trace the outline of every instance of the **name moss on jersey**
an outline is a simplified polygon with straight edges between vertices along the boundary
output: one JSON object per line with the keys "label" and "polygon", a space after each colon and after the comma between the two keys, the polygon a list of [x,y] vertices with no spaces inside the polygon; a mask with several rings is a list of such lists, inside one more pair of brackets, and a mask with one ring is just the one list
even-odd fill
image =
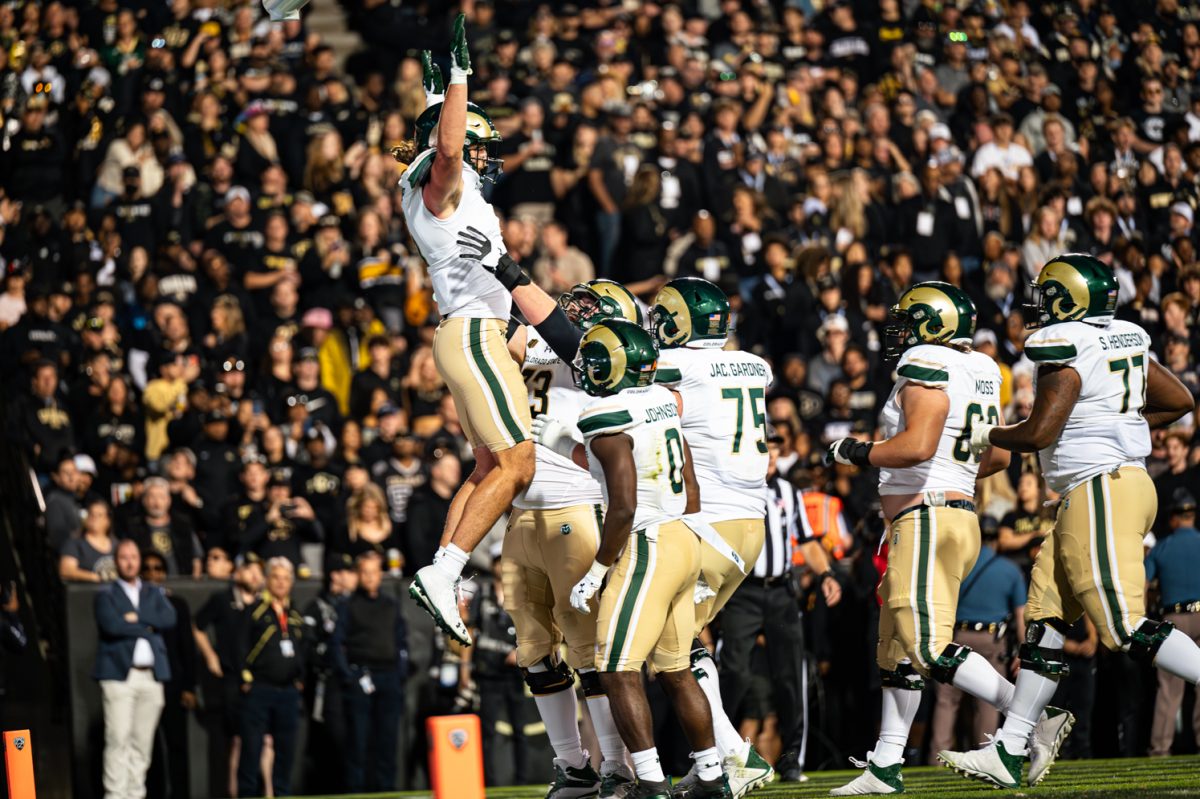
{"label": "name moss on jersey", "polygon": [[[531,326],[526,326],[527,340],[522,375],[527,388],[532,418],[548,413],[564,424],[574,424],[590,397],[575,386],[571,368],[562,361]],[[535,472],[531,484],[514,499],[513,506],[519,509],[557,509],[582,504],[596,504],[602,501],[601,487],[589,472],[545,447],[539,446],[535,448]]]}
{"label": "name moss on jersey", "polygon": [[683,398],[682,428],[688,442],[701,495],[700,518],[709,522],[762,517],[765,513],[765,477],[768,465],[765,404],[766,392],[774,377],[766,361],[750,353],[712,349],[671,348],[660,351],[657,381],[678,392]]}
{"label": "name moss on jersey", "polygon": [[485,265],[494,266],[505,249],[495,211],[482,196],[480,176],[464,161],[462,165],[462,191],[458,206],[448,219],[439,219],[428,210],[422,196],[422,183],[408,180],[408,174],[417,175],[426,167],[421,162],[436,155],[436,150],[430,149],[418,156],[401,180],[402,208],[408,228],[422,256],[426,260],[435,299],[441,314],[446,317],[491,318],[507,320],[511,309],[511,296],[491,274],[479,267],[479,262],[461,257],[459,235],[469,226],[485,235],[492,244],[491,251],[482,259]]}
{"label": "name moss on jersey", "polygon": [[998,424],[1002,422],[999,395],[1001,377],[998,366],[990,357],[977,352],[966,352],[939,345],[919,345],[906,351],[897,365],[897,380],[882,412],[882,420],[886,438],[892,438],[905,428],[905,419],[898,395],[908,384],[944,390],[950,401],[948,415],[933,458],[917,466],[895,469],[880,469],[880,495],[914,494],[928,491],[939,492],[955,491],[973,497],[980,460],[970,452],[969,441],[972,426],[977,423]]}
{"label": "name moss on jersey", "polygon": [[1081,378],[1080,394],[1058,439],[1038,454],[1049,487],[1060,493],[1099,474],[1127,465],[1143,465],[1152,448],[1149,427],[1141,413],[1145,406],[1150,337],[1139,325],[1115,319],[1104,327],[1080,322],[1069,322],[1038,329],[1026,340],[1025,353],[1036,365],[1059,365],[1072,367]]}
{"label": "name moss on jersey", "polygon": [[651,526],[682,518],[686,508],[686,491],[684,483],[685,459],[682,430],[675,398],[667,388],[655,385],[643,388],[629,389],[613,396],[596,398],[588,403],[579,419],[578,426],[584,437],[590,472],[603,489],[605,504],[610,501],[602,467],[590,448],[596,437],[624,432],[632,440],[637,484],[637,504],[632,529],[640,532]]}

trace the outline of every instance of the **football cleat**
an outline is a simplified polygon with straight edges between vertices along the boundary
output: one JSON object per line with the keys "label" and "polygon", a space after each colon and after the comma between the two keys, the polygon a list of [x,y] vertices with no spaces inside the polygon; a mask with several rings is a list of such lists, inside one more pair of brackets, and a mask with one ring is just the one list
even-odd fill
{"label": "football cleat", "polygon": [[900,794],[905,792],[902,774],[903,761],[884,767],[875,765],[869,758],[866,762],[851,757],[851,762],[855,767],[862,768],[863,772],[853,780],[845,785],[831,790],[829,795],[836,796],[874,795]]}
{"label": "football cleat", "polygon": [[683,780],[671,787],[671,799],[736,799],[731,789],[730,782],[727,775],[723,773],[720,777],[712,780],[704,780],[697,778],[687,786],[683,786]]}
{"label": "football cleat", "polygon": [[570,766],[562,759],[554,758],[555,780],[550,786],[546,794],[546,799],[589,799],[598,795],[601,779],[589,762],[585,762],[583,766],[578,768]]}
{"label": "football cleat", "polygon": [[966,752],[940,751],[937,756],[945,765],[961,775],[1004,789],[1015,789],[1020,787],[1023,767],[1027,757],[1020,754],[1010,754],[998,737],[994,737],[986,747]]}
{"label": "football cleat", "polygon": [[1028,785],[1032,787],[1036,786],[1047,776],[1075,722],[1075,716],[1068,711],[1048,705],[1042,717],[1034,728],[1030,739]]}
{"label": "football cleat", "polygon": [[731,790],[735,799],[740,799],[755,790],[770,783],[775,778],[775,770],[758,753],[751,744],[745,758],[740,758],[735,755],[731,755],[724,760],[723,765],[725,772],[728,777]]}
{"label": "football cleat", "polygon": [[804,774],[798,751],[793,749],[784,752],[775,763],[774,771],[781,782],[796,782],[800,783],[807,782],[809,778]]}
{"label": "football cleat", "polygon": [[458,608],[457,595],[454,583],[447,579],[432,563],[418,570],[409,589],[409,594],[434,620],[440,629],[463,646],[471,646],[472,642],[470,634],[462,619]]}
{"label": "football cleat", "polygon": [[637,780],[630,787],[624,799],[672,799],[671,792],[671,787],[668,781],[656,782]]}
{"label": "football cleat", "polygon": [[623,763],[605,760],[601,765],[600,773],[601,777],[598,799],[624,799],[633,786],[635,779],[632,770]]}

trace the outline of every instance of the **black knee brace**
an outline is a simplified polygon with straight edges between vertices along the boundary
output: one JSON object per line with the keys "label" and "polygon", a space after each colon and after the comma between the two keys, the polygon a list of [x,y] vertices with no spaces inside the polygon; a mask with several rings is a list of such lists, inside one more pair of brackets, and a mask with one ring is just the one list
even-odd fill
{"label": "black knee brace", "polygon": [[925,686],[921,676],[910,663],[898,663],[894,671],[880,669],[882,687],[889,687],[915,691],[922,691]]}
{"label": "black knee brace", "polygon": [[1160,647],[1174,629],[1173,623],[1164,621],[1156,622],[1144,618],[1139,625],[1134,629],[1131,637],[1126,643],[1127,651],[1132,659],[1152,663]]}
{"label": "black knee brace", "polygon": [[546,671],[532,672],[527,669],[522,669],[523,678],[531,693],[535,696],[542,696],[551,695],[571,688],[575,682],[571,669],[563,663],[554,664],[548,656],[542,659],[541,663],[546,666]]}
{"label": "black knee brace", "polygon": [[1068,675],[1069,671],[1062,648],[1050,648],[1040,645],[1048,625],[1061,632],[1067,626],[1059,619],[1029,621],[1026,631],[1026,640],[1021,646],[1019,652],[1021,667],[1043,675],[1059,677]]}
{"label": "black knee brace", "polygon": [[948,685],[952,683],[955,672],[968,657],[973,650],[966,646],[952,643],[947,645],[939,657],[930,666],[930,675],[938,681]]}
{"label": "black knee brace", "polygon": [[602,687],[599,673],[595,669],[591,669],[584,671],[577,671],[584,694],[586,698],[593,698],[606,696],[606,692]]}

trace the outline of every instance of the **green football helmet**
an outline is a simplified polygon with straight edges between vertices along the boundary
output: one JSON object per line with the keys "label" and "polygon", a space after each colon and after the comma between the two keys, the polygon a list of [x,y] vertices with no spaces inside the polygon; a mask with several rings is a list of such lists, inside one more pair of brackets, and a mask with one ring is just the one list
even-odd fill
{"label": "green football helmet", "polygon": [[1029,300],[1023,307],[1027,329],[1033,329],[1064,322],[1090,320],[1106,325],[1114,316],[1118,298],[1118,285],[1111,268],[1091,255],[1073,253],[1058,256],[1046,263],[1038,275],[1029,285]]}
{"label": "green football helmet", "polygon": [[[502,160],[497,157],[497,148],[501,137],[487,112],[475,103],[467,102],[466,135],[463,152],[464,161],[471,165],[484,180],[494,182],[501,174]],[[417,152],[422,152],[436,145],[437,128],[443,103],[435,103],[427,108],[415,121]]]}
{"label": "green football helmet", "polygon": [[574,364],[577,386],[591,396],[605,396],[615,394],[625,389],[648,386],[654,383],[657,370],[658,351],[653,338],[644,328],[633,322],[622,319],[605,319],[594,324],[582,337]]}
{"label": "green football helmet", "polygon": [[928,281],[914,285],[902,294],[898,301],[890,310],[892,324],[885,328],[885,358],[896,359],[907,349],[922,344],[953,346],[968,345],[972,343],[976,322],[976,310],[972,301],[963,290],[948,283],[937,281]]}
{"label": "green football helmet", "polygon": [[661,348],[682,347],[694,342],[705,342],[701,346],[718,348],[723,346],[728,338],[731,309],[729,299],[722,290],[712,283],[699,277],[681,277],[668,282],[655,296],[650,314],[654,334]]}
{"label": "green football helmet", "polygon": [[574,286],[570,291],[559,296],[558,304],[571,322],[585,332],[599,322],[608,319],[625,319],[641,326],[644,322],[641,309],[631,292],[622,285],[614,281],[605,279],[596,279]]}

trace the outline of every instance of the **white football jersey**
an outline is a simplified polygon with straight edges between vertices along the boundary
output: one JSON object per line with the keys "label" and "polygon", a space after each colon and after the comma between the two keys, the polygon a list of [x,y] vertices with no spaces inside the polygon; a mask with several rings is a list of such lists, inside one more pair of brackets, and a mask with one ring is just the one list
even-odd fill
{"label": "white football jersey", "polygon": [[773,376],[769,365],[760,357],[746,352],[681,347],[660,350],[657,381],[678,392],[683,398],[682,428],[692,454],[694,470],[700,487],[701,519],[710,522],[764,517],[765,511],[765,478],[768,465],[765,397]]}
{"label": "white football jersey", "polygon": [[1072,367],[1081,377],[1080,394],[1058,439],[1039,453],[1043,473],[1050,488],[1061,494],[1096,475],[1127,465],[1144,466],[1152,447],[1149,426],[1141,414],[1146,402],[1147,371],[1149,367],[1151,338],[1139,325],[1115,319],[1106,326],[1077,322],[1060,323],[1036,330],[1025,342],[1025,354],[1038,365],[1063,365]]}
{"label": "white football jersey", "polygon": [[508,320],[511,308],[511,296],[492,275],[480,267],[481,262],[461,257],[459,237],[468,226],[483,234],[491,244],[491,249],[483,259],[482,264],[494,266],[505,249],[496,213],[481,193],[481,178],[465,160],[462,165],[462,191],[458,206],[449,218],[439,219],[428,210],[423,199],[421,182],[411,178],[430,168],[424,162],[435,155],[436,150],[430,149],[418,156],[400,180],[403,213],[410,232],[428,268],[439,313],[444,317],[490,318]]}
{"label": "white football jersey", "polygon": [[[571,367],[563,362],[532,326],[527,326],[527,341],[522,373],[528,392],[532,417],[548,414],[564,424],[574,425],[584,407],[591,398],[575,385]],[[530,485],[514,499],[513,506],[520,509],[558,509],[580,504],[599,504],[602,500],[601,488],[589,472],[546,447],[535,447],[536,458],[535,473]]]}
{"label": "white football jersey", "polygon": [[919,345],[905,351],[897,366],[897,380],[881,414],[885,436],[890,439],[906,428],[899,392],[908,384],[945,390],[950,400],[948,415],[933,458],[913,467],[880,470],[879,494],[890,495],[955,491],[973,497],[980,460],[970,452],[969,441],[971,430],[976,423],[998,424],[1002,422],[999,396],[1001,377],[997,364],[989,357],[977,352],[966,352],[941,345]]}
{"label": "white football jersey", "polygon": [[632,439],[637,481],[637,504],[632,529],[638,532],[654,525],[682,518],[686,508],[686,490],[684,482],[685,458],[683,436],[675,398],[668,389],[654,385],[643,388],[628,389],[613,396],[594,398],[588,403],[579,419],[578,426],[584,437],[588,455],[589,470],[602,487],[606,506],[610,501],[602,467],[591,451],[591,445],[597,436],[624,432]]}

